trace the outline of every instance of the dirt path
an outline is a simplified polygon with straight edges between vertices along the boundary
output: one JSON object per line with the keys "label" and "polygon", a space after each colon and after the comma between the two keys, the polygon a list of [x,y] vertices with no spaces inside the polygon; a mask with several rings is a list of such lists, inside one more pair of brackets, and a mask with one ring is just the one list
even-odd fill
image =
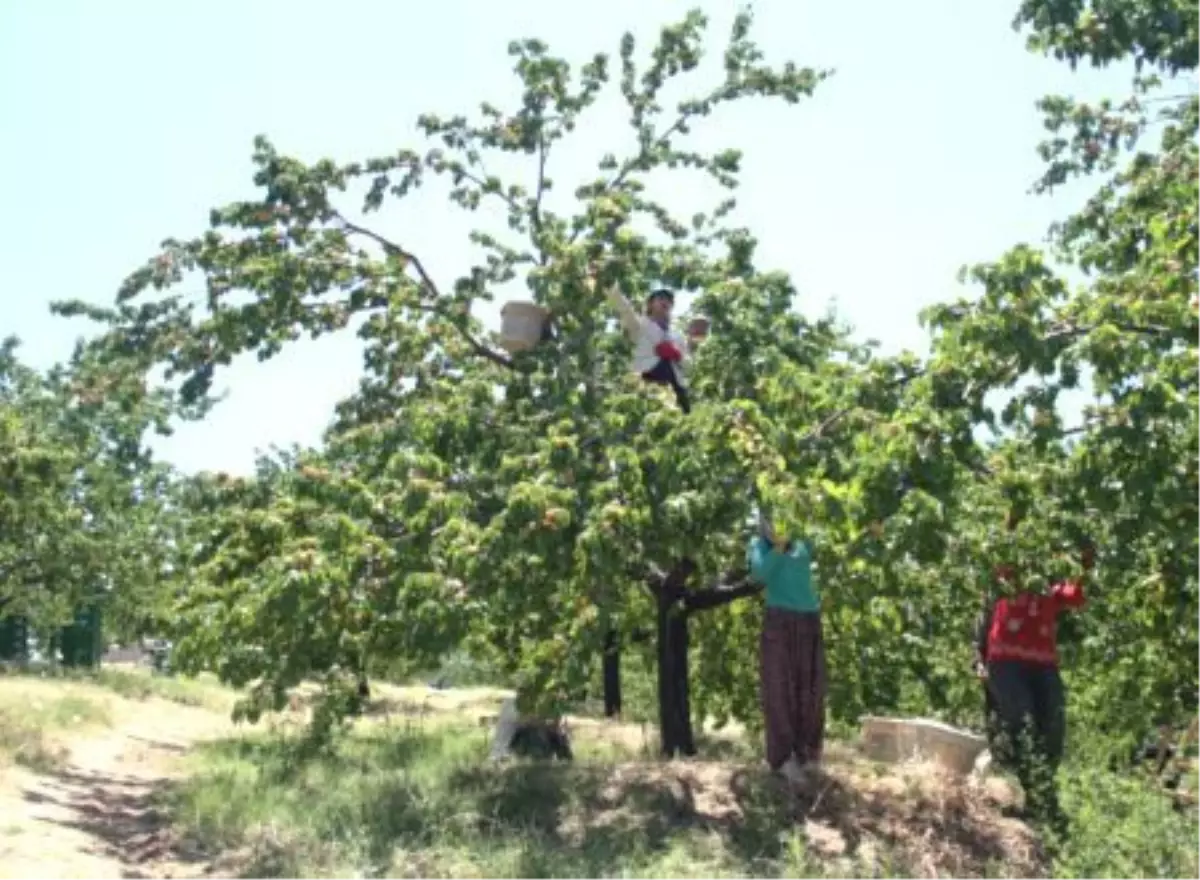
{"label": "dirt path", "polygon": [[171,779],[178,774],[178,759],[193,743],[228,731],[228,721],[213,713],[155,701],[144,704],[136,715],[127,716],[103,735],[68,742],[69,757],[58,769],[42,775],[14,768],[0,781],[0,878],[128,878],[193,877],[205,874],[207,866],[200,854],[187,851],[172,832],[159,801]]}

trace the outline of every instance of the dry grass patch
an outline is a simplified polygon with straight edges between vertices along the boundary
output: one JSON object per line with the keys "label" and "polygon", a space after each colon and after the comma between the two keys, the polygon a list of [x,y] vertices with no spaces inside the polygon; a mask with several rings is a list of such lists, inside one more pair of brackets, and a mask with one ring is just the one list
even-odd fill
{"label": "dry grass patch", "polygon": [[21,765],[37,771],[44,771],[59,765],[66,757],[66,734],[76,736],[104,728],[112,723],[114,705],[117,701],[113,695],[93,685],[17,676],[2,676],[0,680],[0,769],[6,763]]}
{"label": "dry grass patch", "polygon": [[69,741],[95,734],[145,713],[147,701],[160,700],[201,710],[228,713],[235,696],[212,681],[154,676],[149,671],[132,668],[104,668],[91,673],[0,674],[0,763],[19,764],[38,771],[46,771],[60,765],[67,755]]}

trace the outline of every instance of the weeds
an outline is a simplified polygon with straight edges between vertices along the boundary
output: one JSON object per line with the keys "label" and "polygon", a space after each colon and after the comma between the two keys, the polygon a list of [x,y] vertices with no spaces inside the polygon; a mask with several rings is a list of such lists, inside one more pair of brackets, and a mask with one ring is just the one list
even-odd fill
{"label": "weeds", "polygon": [[196,775],[176,794],[176,811],[206,850],[228,852],[243,876],[309,876],[349,871],[394,876],[677,876],[684,874],[773,876],[810,870],[795,860],[802,849],[788,848],[788,822],[778,822],[782,801],[754,812],[762,818],[737,832],[723,831],[680,808],[672,792],[655,784],[614,780],[613,748],[582,744],[576,764],[480,763],[486,751],[486,731],[464,726],[389,725],[340,740],[335,751],[306,762],[293,741],[275,736],[250,737],[213,745],[197,754]]}
{"label": "weeds", "polygon": [[229,693],[215,684],[201,679],[152,675],[147,672],[109,668],[101,668],[93,673],[83,676],[81,680],[90,681],[128,699],[141,700],[156,698],[187,706],[226,710],[230,705],[232,698]]}
{"label": "weeds", "polygon": [[[498,765],[485,761],[488,731],[460,723],[407,723],[366,727],[316,757],[302,749],[302,740],[275,735],[250,736],[206,746],[194,755],[193,776],[174,794],[174,811],[192,842],[218,857],[216,872],[244,876],[315,876],[350,873],[407,877],[474,876],[843,876],[849,874],[903,874],[910,857],[893,851],[883,823],[870,818],[870,797],[832,779],[800,801],[792,800],[758,764],[735,761],[658,762],[596,737],[577,739],[577,761],[572,764],[517,762]],[[842,849],[821,853],[802,817],[821,817],[829,836],[842,842]],[[853,838],[861,815],[873,840],[846,852],[842,833]],[[918,810],[906,821],[923,822]]]}
{"label": "weeds", "polygon": [[112,725],[119,698],[140,701],[156,698],[191,706],[219,708],[229,705],[231,698],[226,692],[207,683],[193,680],[160,678],[140,671],[105,669],[89,672],[44,669],[35,674],[21,672],[0,674],[0,763],[11,762],[43,773],[60,766],[66,755],[62,740],[68,735],[85,733]]}
{"label": "weeds", "polygon": [[1170,799],[1140,779],[1119,776],[1093,767],[1075,766],[1061,780],[1063,806],[1071,818],[1071,833],[1055,858],[1054,873],[1060,877],[1200,877],[1197,823],[1194,811],[1180,811],[1174,808]]}
{"label": "weeds", "polygon": [[9,761],[43,773],[60,765],[66,752],[54,739],[55,733],[108,725],[111,719],[108,708],[100,702],[80,694],[46,692],[32,688],[0,690],[0,761]]}
{"label": "weeds", "polygon": [[[1062,804],[1070,819],[1070,836],[1048,850],[1026,824],[1003,814],[1019,800],[1000,779],[973,787],[918,767],[872,764],[842,745],[831,743],[827,772],[799,794],[789,795],[763,771],[755,741],[728,735],[701,737],[702,761],[664,762],[655,757],[655,729],[578,718],[572,728],[577,760],[572,764],[486,761],[491,729],[477,718],[500,699],[495,693],[381,688],[372,710],[347,733],[315,749],[304,728],[253,733],[197,747],[189,758],[191,774],[161,793],[180,834],[213,861],[209,873],[218,876],[622,876],[937,876],[1186,877],[1198,874],[1196,814],[1173,809],[1171,799],[1136,775],[1116,775],[1101,761],[1075,757],[1058,774]],[[205,683],[105,669],[95,676],[46,679],[13,676],[0,681],[0,758],[48,771],[63,757],[57,742],[68,732],[104,725],[131,700],[168,699],[188,706],[227,704],[232,697]]]}

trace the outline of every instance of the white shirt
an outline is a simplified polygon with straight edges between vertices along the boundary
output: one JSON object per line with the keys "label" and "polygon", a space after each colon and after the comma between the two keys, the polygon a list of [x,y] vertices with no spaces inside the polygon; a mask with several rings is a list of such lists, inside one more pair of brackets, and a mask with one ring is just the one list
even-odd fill
{"label": "white shirt", "polygon": [[685,384],[683,366],[688,354],[688,344],[684,336],[671,328],[665,330],[650,317],[639,312],[617,288],[613,287],[606,294],[616,309],[621,323],[634,344],[631,365],[631,370],[639,375],[653,369],[661,359],[655,350],[656,346],[665,340],[673,343],[684,356],[684,360],[670,364],[681,387]]}

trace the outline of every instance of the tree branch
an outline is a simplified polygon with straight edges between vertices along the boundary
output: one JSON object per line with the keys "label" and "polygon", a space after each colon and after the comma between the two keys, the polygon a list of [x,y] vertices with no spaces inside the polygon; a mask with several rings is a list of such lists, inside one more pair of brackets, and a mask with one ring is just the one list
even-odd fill
{"label": "tree branch", "polygon": [[413,267],[419,276],[423,293],[432,301],[430,309],[446,319],[458,332],[474,353],[508,369],[515,369],[511,359],[485,345],[475,338],[466,325],[467,316],[460,317],[448,315],[443,311],[439,303],[441,296],[439,289],[417,256],[371,230],[353,223],[336,211],[332,214],[346,232],[367,237],[380,245],[389,256],[400,258]]}
{"label": "tree branch", "polygon": [[[458,174],[475,184],[484,195],[496,195],[514,211],[519,214],[523,214],[524,210],[514,199],[501,188],[497,189],[490,189],[487,182],[468,170],[461,162],[454,161],[447,170],[450,174]],[[477,158],[473,164],[477,164],[486,177],[491,176],[482,160]]]}
{"label": "tree branch", "polygon": [[[1045,338],[1049,342],[1086,335],[1100,329],[1100,325],[1081,326],[1064,322],[1053,326]],[[1170,335],[1174,332],[1171,328],[1159,325],[1126,324],[1122,323],[1111,322],[1114,327],[1123,332],[1149,336],[1163,336]]]}
{"label": "tree branch", "polygon": [[[798,441],[801,446],[822,439],[826,431],[843,418],[861,407],[857,402],[840,410],[836,411],[825,419],[815,428]],[[925,374],[925,369],[921,368],[891,380],[886,386],[889,390],[897,388],[901,388]]]}
{"label": "tree branch", "polygon": [[740,588],[748,583],[750,575],[744,568],[728,570],[709,586],[703,589],[716,591]]}
{"label": "tree branch", "polygon": [[[651,151],[656,150],[664,146],[672,136],[680,132],[683,126],[695,113],[684,110],[672,125],[665,130],[653,143],[649,151],[643,149],[634,157],[626,161],[619,172],[607,183],[603,187],[600,193],[607,193],[622,185],[630,174],[647,158]],[[571,245],[576,242],[583,229],[578,227],[569,238]],[[707,100],[713,99],[714,95]]]}
{"label": "tree branch", "polygon": [[538,261],[544,267],[547,261],[545,252],[540,243],[543,230],[541,207],[545,191],[547,162],[549,149],[543,133],[539,131],[538,152],[538,166],[535,192],[530,211],[531,224],[535,238],[535,245],[538,255]]}
{"label": "tree branch", "polygon": [[742,598],[746,598],[763,590],[763,586],[747,578],[736,584],[730,585],[719,585],[715,587],[691,592],[684,595],[684,607],[688,613],[695,613],[721,607]]}

